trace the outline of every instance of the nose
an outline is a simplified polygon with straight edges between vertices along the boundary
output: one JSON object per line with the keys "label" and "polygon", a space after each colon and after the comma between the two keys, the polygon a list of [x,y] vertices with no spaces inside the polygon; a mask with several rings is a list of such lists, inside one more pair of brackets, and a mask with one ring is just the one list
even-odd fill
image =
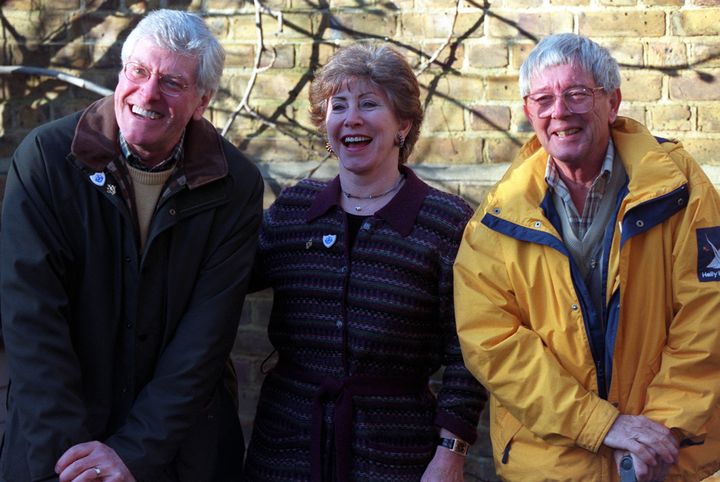
{"label": "nose", "polygon": [[362,118],[361,114],[360,109],[355,106],[349,106],[346,111],[346,116],[344,121],[344,125],[349,126],[354,126],[358,125],[362,123]]}
{"label": "nose", "polygon": [[145,99],[158,99],[161,95],[159,80],[155,75],[151,75],[149,79],[143,83],[140,87],[140,91]]}
{"label": "nose", "polygon": [[553,119],[560,118],[567,116],[570,112],[567,106],[563,95],[557,95],[552,107],[551,116]]}

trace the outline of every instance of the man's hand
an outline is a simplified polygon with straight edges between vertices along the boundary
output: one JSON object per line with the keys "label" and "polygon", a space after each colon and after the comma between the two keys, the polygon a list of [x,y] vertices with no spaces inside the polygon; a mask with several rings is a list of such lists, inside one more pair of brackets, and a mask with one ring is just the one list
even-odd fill
{"label": "man's hand", "polygon": [[630,454],[633,460],[633,465],[637,482],[644,482],[663,481],[668,474],[672,465],[661,461],[656,466],[652,467],[646,465],[631,453],[630,453],[625,450],[615,450],[613,454],[618,472],[620,472],[620,465],[623,455]]}
{"label": "man's hand", "polygon": [[55,470],[59,475],[60,482],[80,482],[98,480],[113,482],[135,482],[134,477],[114,450],[110,447],[98,441],[93,441],[75,445],[66,451],[60,458],[56,464]]}
{"label": "man's hand", "polygon": [[623,456],[629,452],[632,456],[638,481],[663,480],[673,464],[677,463],[679,452],[679,444],[669,429],[643,416],[620,415],[610,429],[603,442],[606,446],[617,449],[614,454],[616,465],[619,471],[619,463]]}

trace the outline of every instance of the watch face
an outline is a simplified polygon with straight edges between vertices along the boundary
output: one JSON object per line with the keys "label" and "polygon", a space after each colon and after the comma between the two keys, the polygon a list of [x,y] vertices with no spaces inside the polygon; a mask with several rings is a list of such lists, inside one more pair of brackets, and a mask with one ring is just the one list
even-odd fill
{"label": "watch face", "polygon": [[455,439],[455,450],[458,452],[463,454],[463,455],[467,454],[470,445],[463,441]]}

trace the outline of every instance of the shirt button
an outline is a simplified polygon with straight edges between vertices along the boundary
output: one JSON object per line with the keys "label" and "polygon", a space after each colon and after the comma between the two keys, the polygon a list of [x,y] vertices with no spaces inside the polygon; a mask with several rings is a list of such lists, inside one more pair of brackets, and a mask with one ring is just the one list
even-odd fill
{"label": "shirt button", "polygon": [[168,211],[171,216],[175,216],[176,214],[176,210],[174,208],[170,208],[172,209],[168,209],[170,210]]}
{"label": "shirt button", "polygon": [[344,273],[343,274],[347,272],[347,270],[348,270],[346,266],[344,266],[340,268],[340,273]]}
{"label": "shirt button", "polygon": [[640,220],[637,220],[635,223],[636,227],[641,228],[644,226],[644,221]]}
{"label": "shirt button", "polygon": [[342,328],[343,323],[341,319],[338,319],[336,322],[337,329],[338,328]]}

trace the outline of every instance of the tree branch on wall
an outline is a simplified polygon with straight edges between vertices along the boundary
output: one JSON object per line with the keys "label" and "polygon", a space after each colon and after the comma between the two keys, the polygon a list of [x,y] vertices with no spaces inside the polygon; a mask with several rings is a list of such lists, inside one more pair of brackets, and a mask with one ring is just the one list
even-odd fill
{"label": "tree branch on wall", "polygon": [[266,50],[264,43],[264,38],[262,24],[262,14],[264,13],[272,16],[276,18],[278,22],[278,32],[281,33],[283,29],[283,23],[282,12],[276,12],[261,4],[259,0],[254,0],[255,16],[255,24],[257,37],[255,58],[252,72],[243,96],[240,102],[227,121],[225,126],[222,131],[222,136],[225,137],[235,119],[240,112],[245,111],[254,118],[271,127],[276,128],[276,124],[258,115],[250,106],[248,101],[258,75],[262,72],[271,68],[274,64],[277,55],[274,49],[272,49],[273,56],[267,66],[261,68],[261,63],[262,55]]}
{"label": "tree branch on wall", "polygon": [[454,36],[455,25],[459,14],[459,7],[462,0],[456,0],[453,13],[453,16],[449,32],[443,44],[424,62],[423,62],[415,72],[416,76],[419,76],[434,63],[445,48],[449,46]]}
{"label": "tree branch on wall", "polygon": [[52,69],[26,66],[0,66],[0,75],[21,74],[40,76],[52,77],[65,82],[91,91],[103,96],[111,95],[113,91],[94,83],[75,76]]}

